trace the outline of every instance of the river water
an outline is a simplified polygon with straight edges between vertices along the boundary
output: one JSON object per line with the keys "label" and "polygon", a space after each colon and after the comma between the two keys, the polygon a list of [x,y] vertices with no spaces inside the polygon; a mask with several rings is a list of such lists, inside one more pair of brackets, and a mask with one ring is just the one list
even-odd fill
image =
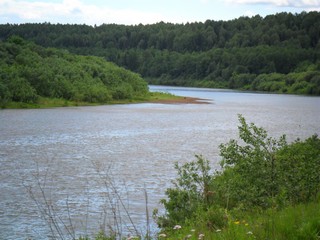
{"label": "river water", "polygon": [[237,137],[238,114],[242,114],[247,120],[265,128],[271,136],[276,137],[286,134],[289,141],[299,138],[303,139],[314,134],[320,134],[320,97],[254,93],[222,90],[155,86],[150,86],[151,90],[168,92],[178,95],[207,99],[210,104],[155,104],[151,103],[44,109],[12,110],[0,110],[0,239],[46,239],[53,236],[49,226],[55,223],[65,236],[91,235],[108,226],[122,228],[123,233],[131,231],[130,220],[124,213],[126,209],[139,231],[146,231],[146,205],[151,216],[152,209],[162,207],[158,203],[164,196],[165,189],[172,186],[171,182],[175,177],[174,162],[182,163],[193,160],[195,154],[201,154],[211,161],[212,168],[219,168],[219,144]]}

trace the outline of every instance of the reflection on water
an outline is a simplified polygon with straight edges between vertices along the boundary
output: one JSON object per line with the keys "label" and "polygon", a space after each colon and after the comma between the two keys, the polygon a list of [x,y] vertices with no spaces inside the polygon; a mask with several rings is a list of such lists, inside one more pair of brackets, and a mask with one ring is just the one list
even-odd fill
{"label": "reflection on water", "polygon": [[[203,98],[211,100],[212,104],[191,105],[140,104],[28,110],[0,110],[0,162],[1,166],[0,179],[0,239],[24,239],[31,237],[38,239],[48,237],[48,228],[35,204],[28,195],[28,186],[44,186],[44,190],[53,205],[59,218],[69,220],[69,214],[77,234],[91,234],[99,231],[99,225],[105,223],[104,215],[112,215],[112,211],[106,208],[110,203],[107,194],[113,194],[111,187],[116,186],[123,199],[131,199],[124,203],[128,208],[139,228],[145,228],[145,205],[144,190],[147,190],[150,210],[158,206],[159,199],[163,197],[165,189],[171,186],[170,180],[175,178],[174,162],[183,162],[194,160],[194,154],[202,154],[211,161],[213,167],[218,167],[219,155],[218,144],[237,137],[237,114],[241,113],[250,121],[266,128],[274,138],[286,133],[290,141],[298,137],[305,138],[315,133],[320,133],[320,98],[288,95],[264,94],[202,89],[162,87],[152,86],[153,91],[166,91],[179,95]],[[110,177],[112,181],[105,185],[106,176]],[[119,207],[120,203],[113,199],[112,204]],[[98,171],[106,171],[107,175],[99,175]],[[36,190],[35,194],[42,194]]]}

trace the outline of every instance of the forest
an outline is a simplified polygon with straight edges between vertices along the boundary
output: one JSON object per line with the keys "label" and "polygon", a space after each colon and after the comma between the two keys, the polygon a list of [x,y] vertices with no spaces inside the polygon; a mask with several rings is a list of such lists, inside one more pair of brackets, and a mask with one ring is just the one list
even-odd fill
{"label": "forest", "polygon": [[76,54],[98,56],[139,74],[150,83],[155,84],[240,89],[246,90],[301,94],[320,95],[320,12],[313,11],[294,14],[285,12],[266,16],[241,17],[233,20],[225,21],[208,20],[204,22],[197,22],[181,24],[166,23],[162,22],[148,25],[128,25],[106,24],[98,26],[42,23],[34,24],[0,24],[0,40],[3,41],[14,35],[19,36],[42,46],[60,48]]}
{"label": "forest", "polygon": [[95,56],[81,56],[69,53],[65,50],[61,50],[53,48],[45,48],[16,36],[12,36],[5,42],[0,42],[0,101],[1,107],[4,107],[10,102],[36,103],[40,98],[63,99],[78,102],[101,103],[107,103],[115,100],[141,98],[145,97],[148,92],[148,88],[147,84],[140,76],[103,59]]}

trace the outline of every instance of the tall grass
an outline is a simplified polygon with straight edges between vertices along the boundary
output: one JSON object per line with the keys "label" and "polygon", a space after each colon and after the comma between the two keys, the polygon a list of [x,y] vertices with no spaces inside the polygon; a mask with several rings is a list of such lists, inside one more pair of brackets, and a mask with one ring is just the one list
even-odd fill
{"label": "tall grass", "polygon": [[[165,239],[171,240],[175,239],[199,239],[200,234],[204,235],[203,239],[232,240],[264,239],[291,240],[316,240],[320,239],[320,201],[319,201],[294,206],[290,206],[281,210],[271,209],[263,211],[248,211],[241,214],[235,212],[227,213],[228,221],[227,225],[223,228],[212,229],[208,228],[208,222],[202,221],[198,219],[181,226],[181,229],[174,229],[163,232],[161,236],[166,235]],[[205,218],[206,213],[203,213],[203,220]]]}

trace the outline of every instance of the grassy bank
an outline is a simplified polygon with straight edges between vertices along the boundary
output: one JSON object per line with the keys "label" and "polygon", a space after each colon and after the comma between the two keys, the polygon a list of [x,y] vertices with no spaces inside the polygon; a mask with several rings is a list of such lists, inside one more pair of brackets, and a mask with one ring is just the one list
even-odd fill
{"label": "grassy bank", "polygon": [[320,204],[318,200],[317,202],[302,204],[291,206],[281,210],[270,209],[261,212],[255,211],[235,212],[237,211],[227,212],[226,210],[224,221],[227,221],[226,227],[222,228],[214,227],[214,223],[209,221],[214,221],[213,214],[210,219],[209,213],[205,213],[195,221],[182,225],[180,229],[173,229],[159,234],[160,238],[162,237],[166,239],[200,239],[203,235],[202,239],[236,240],[249,239],[270,239],[285,240],[289,239],[293,240],[310,239],[319,239],[320,235]]}
{"label": "grassy bank", "polygon": [[239,114],[239,140],[231,139],[228,143],[220,145],[220,154],[222,158],[220,165],[222,170],[211,170],[209,161],[200,156],[196,156],[196,161],[189,162],[182,165],[175,164],[178,176],[173,183],[173,187],[166,190],[167,198],[160,200],[166,210],[165,215],[157,216],[157,222],[167,239],[305,239],[320,239],[320,179],[319,175],[320,151],[320,141],[317,134],[303,141],[298,139],[291,143],[287,143],[285,135],[277,139],[268,136],[266,130],[252,123],[248,124],[243,117]]}
{"label": "grassy bank", "polygon": [[185,99],[186,98],[174,95],[169,93],[155,92],[151,92],[144,97],[132,99],[112,100],[107,102],[97,103],[93,103],[82,101],[72,101],[59,98],[48,98],[40,97],[37,102],[33,103],[17,102],[8,102],[4,104],[0,108],[7,109],[27,109],[46,108],[63,107],[86,106],[108,105],[117,104],[143,103],[146,102],[171,102],[171,103]]}
{"label": "grassy bank", "polygon": [[[224,228],[218,228],[210,221],[214,221],[212,214],[211,217],[205,212],[195,220],[182,225],[176,225],[172,230],[167,229],[156,236],[151,237],[151,239],[184,240],[188,239],[193,240],[203,239],[220,240],[246,240],[255,239],[260,240],[264,239],[291,240],[317,240],[320,236],[320,202],[318,201],[287,207],[281,210],[271,209],[263,211],[254,211],[256,210],[236,212],[238,211],[225,212],[223,221],[227,222]],[[92,239],[99,240],[110,240],[115,238],[111,236],[105,236],[102,232]],[[140,237],[131,237],[130,239],[145,239]],[[90,238],[80,238],[80,240],[90,240]]]}

